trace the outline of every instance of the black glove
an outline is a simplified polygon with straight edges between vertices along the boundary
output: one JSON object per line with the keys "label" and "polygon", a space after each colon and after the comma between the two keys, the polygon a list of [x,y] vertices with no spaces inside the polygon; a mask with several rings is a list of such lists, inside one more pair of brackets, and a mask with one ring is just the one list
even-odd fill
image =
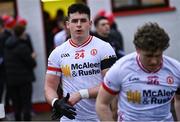
{"label": "black glove", "polygon": [[68,100],[70,96],[70,95],[68,92],[65,98],[64,96],[62,99],[58,100],[55,101],[53,106],[52,117],[51,115],[52,120],[56,120],[62,118],[60,117],[65,116],[70,119],[75,119],[76,113],[75,114],[76,109],[70,105],[68,104]]}

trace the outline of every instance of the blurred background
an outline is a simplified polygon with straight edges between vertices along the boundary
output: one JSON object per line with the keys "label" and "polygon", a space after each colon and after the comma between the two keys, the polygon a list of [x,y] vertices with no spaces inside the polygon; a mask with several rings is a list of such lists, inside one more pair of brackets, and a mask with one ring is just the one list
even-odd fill
{"label": "blurred background", "polygon": [[[36,55],[36,59],[37,65],[34,70],[35,75],[36,79],[33,85],[33,94],[32,96],[33,108],[32,112],[33,120],[50,120],[50,114],[51,108],[45,101],[43,90],[47,63],[47,59],[51,51],[55,48],[54,39],[55,34],[56,34],[62,30],[62,22],[67,14],[67,9],[70,4],[79,2],[87,4],[91,10],[91,19],[93,20],[98,15],[103,15],[108,17],[110,22],[116,22],[116,28],[121,32],[123,39],[124,53],[127,54],[132,52],[135,50],[132,43],[134,34],[137,28],[147,22],[156,22],[160,24],[169,34],[170,38],[170,46],[165,53],[170,56],[175,58],[180,61],[180,55],[178,54],[180,47],[180,1],[178,0],[0,0],[0,16],[8,16],[13,18],[17,21],[18,17],[23,18],[26,24],[26,32],[30,35],[33,48]],[[13,111],[11,107],[6,108],[6,112],[7,110],[6,119],[9,120],[13,120],[12,113]],[[3,98],[2,103],[5,103],[5,93],[3,93]],[[92,26],[92,31],[96,29]]]}

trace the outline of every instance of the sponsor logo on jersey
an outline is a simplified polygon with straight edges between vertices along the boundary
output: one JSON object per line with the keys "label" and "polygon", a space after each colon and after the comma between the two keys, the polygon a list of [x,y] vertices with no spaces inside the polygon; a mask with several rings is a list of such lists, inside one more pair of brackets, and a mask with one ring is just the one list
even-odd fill
{"label": "sponsor logo on jersey", "polygon": [[169,96],[167,97],[172,96],[173,96],[174,92],[174,91],[160,90],[152,91],[154,90],[143,90],[143,97],[160,97]]}
{"label": "sponsor logo on jersey", "polygon": [[143,90],[142,93],[139,91],[138,90],[132,91],[131,90],[127,91],[127,98],[128,102],[130,102],[140,104],[145,104],[143,105],[150,104],[163,104],[167,102],[172,99],[172,98],[174,95],[175,91],[171,90],[167,90],[163,89],[165,90]]}
{"label": "sponsor logo on jersey", "polygon": [[71,76],[71,72],[70,67],[69,65],[66,65],[61,67],[62,73],[63,73],[65,77],[67,77]]}
{"label": "sponsor logo on jersey", "polygon": [[72,76],[72,77],[83,76],[98,74],[101,72],[100,69],[100,63],[96,63],[84,62],[85,63],[80,64],[82,63],[77,63],[69,65],[62,66],[61,68],[63,73],[65,77]]}
{"label": "sponsor logo on jersey", "polygon": [[142,94],[143,98],[143,104],[162,104],[168,102],[171,98],[172,100],[173,94],[174,96],[175,91],[171,90],[143,90],[143,96]]}
{"label": "sponsor logo on jersey", "polygon": [[71,64],[71,70],[85,69],[90,68],[96,68],[100,67],[100,63],[95,63],[85,62],[81,64],[77,63],[75,64]]}
{"label": "sponsor logo on jersey", "polygon": [[137,91],[137,90],[133,92],[131,90],[127,92],[127,96],[128,102],[131,102],[140,104],[141,100],[141,93]]}

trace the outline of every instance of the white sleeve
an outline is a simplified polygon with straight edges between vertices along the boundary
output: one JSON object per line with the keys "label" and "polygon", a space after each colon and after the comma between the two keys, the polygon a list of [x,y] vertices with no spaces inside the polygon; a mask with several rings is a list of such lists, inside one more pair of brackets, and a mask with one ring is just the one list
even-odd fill
{"label": "white sleeve", "polygon": [[123,79],[121,73],[122,73],[121,70],[118,60],[109,70],[106,74],[104,78],[103,86],[108,92],[112,94],[116,94],[119,93],[119,92],[121,88],[121,83]]}
{"label": "white sleeve", "polygon": [[53,50],[48,59],[48,61],[47,74],[51,74],[59,76],[61,75],[60,61],[60,57],[58,52],[60,51],[56,48],[57,49]]}
{"label": "white sleeve", "polygon": [[104,48],[101,53],[102,55],[101,56],[101,60],[107,59],[112,57],[116,57],[115,51],[114,50],[110,44],[108,43],[105,44],[107,45],[103,45],[102,48]]}
{"label": "white sleeve", "polygon": [[62,44],[66,41],[66,37],[67,37],[65,30],[63,30],[59,32],[54,36],[54,43],[55,47],[56,47]]}
{"label": "white sleeve", "polygon": [[55,47],[59,46],[60,44],[59,43],[58,32],[54,37],[54,43]]}

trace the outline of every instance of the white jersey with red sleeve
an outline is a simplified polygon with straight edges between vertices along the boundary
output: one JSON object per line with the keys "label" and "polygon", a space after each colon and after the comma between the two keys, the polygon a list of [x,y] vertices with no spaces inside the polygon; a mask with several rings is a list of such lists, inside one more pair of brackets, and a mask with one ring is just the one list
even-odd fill
{"label": "white jersey with red sleeve", "polygon": [[132,53],[118,60],[110,69],[106,74],[103,84],[103,88],[110,93],[116,95],[117,93],[119,98],[118,105],[118,120],[121,121],[173,121],[172,115],[170,111],[171,101],[175,93],[180,87],[180,63],[174,59],[163,55],[163,59],[161,67],[157,71],[153,72],[148,72],[143,66],[140,61],[137,53]]}
{"label": "white jersey with red sleeve", "polygon": [[[110,44],[101,40],[100,39],[93,36],[89,36],[88,40],[83,44],[80,46],[78,46],[71,41],[70,39],[61,45],[56,48],[55,49],[50,55],[48,59],[48,68],[47,73],[55,75],[60,76],[63,84],[63,89],[64,95],[65,97],[67,93],[71,93],[76,92],[82,89],[86,89],[97,86],[99,84],[103,81],[103,78],[100,71],[106,68],[110,68],[110,63],[105,63],[111,61],[111,59],[116,58],[115,52],[114,51]],[[90,121],[98,120],[98,118],[95,109],[95,99],[83,99],[75,105],[77,115],[75,120]],[[64,117],[60,120],[66,120],[66,121],[70,120]]]}

